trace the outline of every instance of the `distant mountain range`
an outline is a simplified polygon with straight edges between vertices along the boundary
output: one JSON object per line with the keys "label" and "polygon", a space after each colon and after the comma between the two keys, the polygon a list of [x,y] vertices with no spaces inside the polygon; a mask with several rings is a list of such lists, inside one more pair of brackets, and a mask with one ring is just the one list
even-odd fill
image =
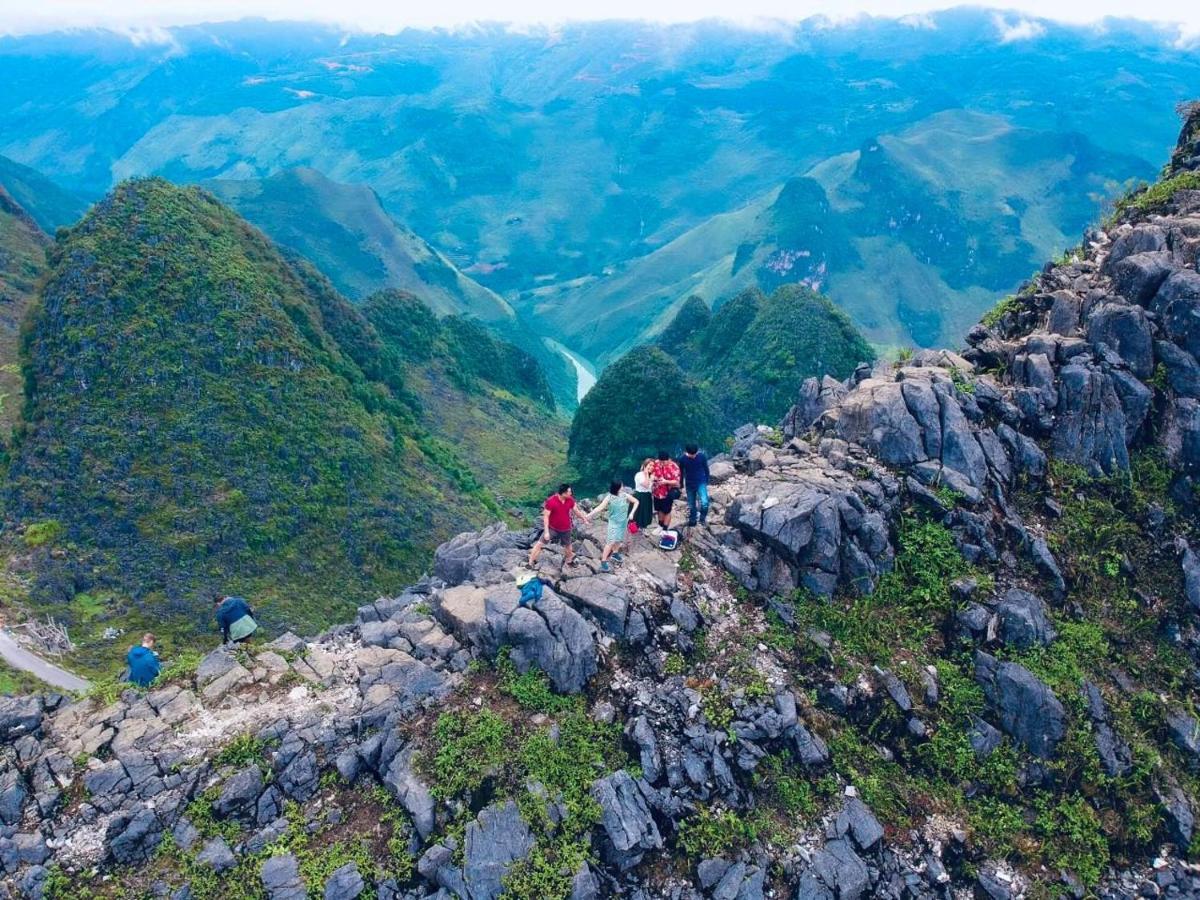
{"label": "distant mountain range", "polygon": [[538,340],[544,333],[601,366],[662,328],[686,296],[697,293],[713,306],[751,284],[769,292],[780,283],[802,280],[822,288],[878,346],[953,343],[980,312],[1019,283],[1042,259],[1063,251],[1127,180],[1153,177],[1176,137],[1170,105],[1200,82],[1200,59],[1164,30],[1109,20],[1103,29],[1070,27],[978,8],[905,19],[811,20],[765,32],[710,23],[670,26],[609,22],[518,32],[500,27],[370,36],[322,26],[250,21],[176,28],[136,43],[119,34],[91,31],[0,38],[1,153],[92,199],[126,176],[158,174],[178,183],[206,182],[268,233],[311,259],[350,295],[421,282],[430,304],[503,321],[505,303],[522,317],[513,334],[547,364],[560,405],[572,397],[571,371]]}
{"label": "distant mountain range", "polygon": [[205,181],[204,186],[283,246],[292,249],[321,269],[347,298],[359,300],[374,292],[388,288],[419,292],[424,302],[439,315],[464,313],[488,322],[504,322],[514,318],[514,311],[501,297],[462,274],[448,260],[416,234],[391,218],[383,209],[375,192],[365,185],[339,185],[313,169],[296,168],[282,171],[264,179]]}
{"label": "distant mountain range", "polygon": [[[824,160],[738,210],[713,217],[655,251],[608,274],[533,290],[530,312],[585,353],[610,359],[636,341],[635,332],[653,332],[669,321],[685,298],[695,294],[714,304],[750,286],[769,291],[782,284],[800,282],[825,291],[874,340],[885,345],[925,343],[954,345],[985,308],[1035,270],[1049,249],[1073,245],[1113,188],[1110,176],[1121,173],[1153,178],[1154,168],[1138,157],[1105,151],[1083,134],[1037,131],[1013,126],[1006,117],[955,110],[937,113],[898,134],[868,139],[856,150]],[[604,317],[589,315],[589,310],[605,310]]]}

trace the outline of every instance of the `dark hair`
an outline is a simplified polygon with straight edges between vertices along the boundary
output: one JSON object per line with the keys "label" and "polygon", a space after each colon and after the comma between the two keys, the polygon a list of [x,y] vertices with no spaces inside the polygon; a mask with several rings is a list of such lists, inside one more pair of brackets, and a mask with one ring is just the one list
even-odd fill
{"label": "dark hair", "polygon": [[658,460],[665,461],[670,459],[669,453],[665,450],[658,450]]}
{"label": "dark hair", "polygon": [[223,603],[222,602],[226,599],[224,595],[218,595],[213,596],[213,601],[214,605]]}
{"label": "dark hair", "polygon": [[619,479],[614,479],[610,482],[609,489],[609,493],[613,495],[618,495],[623,485],[622,481]]}
{"label": "dark hair", "polygon": [[571,489],[571,484],[563,482],[559,486],[556,492],[560,495],[564,494]]}
{"label": "dark hair", "polygon": [[690,443],[685,446],[685,453],[690,454],[694,454],[698,453],[699,449],[698,445],[694,443]]}

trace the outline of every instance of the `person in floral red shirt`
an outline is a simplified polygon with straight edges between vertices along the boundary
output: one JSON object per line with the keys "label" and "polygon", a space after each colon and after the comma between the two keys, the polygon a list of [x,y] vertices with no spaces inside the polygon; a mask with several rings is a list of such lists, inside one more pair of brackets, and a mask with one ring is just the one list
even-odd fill
{"label": "person in floral red shirt", "polygon": [[651,469],[652,491],[653,502],[660,526],[664,529],[670,528],[673,504],[680,494],[681,472],[677,463],[671,459],[670,454],[665,450],[659,450],[658,457]]}

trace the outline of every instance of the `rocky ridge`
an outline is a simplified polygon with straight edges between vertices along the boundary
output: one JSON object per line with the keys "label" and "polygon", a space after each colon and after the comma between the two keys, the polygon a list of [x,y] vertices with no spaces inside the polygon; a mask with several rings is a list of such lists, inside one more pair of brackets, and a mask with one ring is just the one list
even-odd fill
{"label": "rocky ridge", "polygon": [[580,566],[561,574],[548,551],[543,600],[521,608],[516,587],[531,535],[496,526],[441,545],[429,578],[359,609],[356,621],[307,642],[289,635],[255,651],[213,651],[194,670],[147,694],[129,691],[110,705],[52,697],[0,701],[0,863],[10,895],[48,898],[140,892],[169,897],[549,897],[796,898],[1200,895],[1200,877],[1191,863],[1200,756],[1200,724],[1192,713],[1200,680],[1200,561],[1194,553],[1200,388],[1195,322],[1200,321],[1200,191],[1183,187],[1149,203],[1134,199],[1068,258],[1047,268],[971,333],[962,353],[922,351],[896,365],[863,366],[845,381],[808,381],[780,427],[745,426],[713,467],[713,523],[672,556],[641,540],[613,574],[598,571],[599,529],[585,538]]}

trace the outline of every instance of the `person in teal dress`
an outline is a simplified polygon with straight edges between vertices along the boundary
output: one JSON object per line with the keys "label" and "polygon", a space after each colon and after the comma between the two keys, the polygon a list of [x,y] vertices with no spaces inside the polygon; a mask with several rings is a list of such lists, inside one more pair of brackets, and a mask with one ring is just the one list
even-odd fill
{"label": "person in teal dress", "polygon": [[630,519],[635,515],[639,504],[638,500],[623,492],[623,483],[618,479],[614,479],[610,484],[608,493],[597,507],[584,516],[589,520],[607,509],[608,515],[605,545],[602,555],[600,569],[604,572],[610,571],[610,558],[618,562],[622,560],[621,548],[627,550],[629,534],[628,527]]}

